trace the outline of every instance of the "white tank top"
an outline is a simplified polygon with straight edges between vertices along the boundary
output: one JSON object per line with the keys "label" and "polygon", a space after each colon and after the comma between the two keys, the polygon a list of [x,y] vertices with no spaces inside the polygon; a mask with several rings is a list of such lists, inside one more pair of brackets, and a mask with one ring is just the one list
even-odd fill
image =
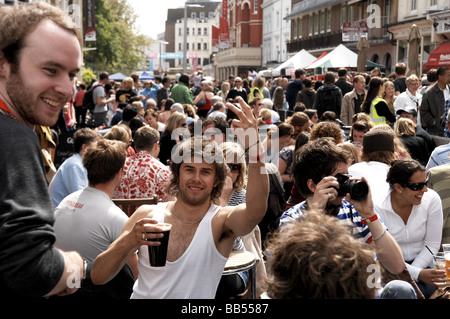
{"label": "white tank top", "polygon": [[[138,265],[139,275],[133,287],[132,299],[189,299],[213,299],[215,295],[220,280],[227,260],[217,249],[214,241],[211,222],[214,215],[222,208],[216,205],[211,205],[207,213],[200,223],[189,246],[180,258],[173,262],[166,261],[166,267],[154,267],[150,266],[147,246],[141,246],[139,252],[139,258]],[[155,210],[154,219],[163,222],[166,209],[168,203],[159,203]]]}

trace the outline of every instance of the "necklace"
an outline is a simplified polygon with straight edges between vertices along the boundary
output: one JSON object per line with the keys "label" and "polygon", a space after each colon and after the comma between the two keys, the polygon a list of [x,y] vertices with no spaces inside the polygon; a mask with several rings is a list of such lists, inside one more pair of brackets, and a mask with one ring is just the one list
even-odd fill
{"label": "necklace", "polygon": [[177,219],[183,223],[188,224],[194,224],[199,222],[203,219],[206,214],[205,212],[205,215],[204,215],[200,218],[194,221],[185,221],[183,220],[176,214],[175,209],[175,205],[174,203],[173,210],[173,214]]}

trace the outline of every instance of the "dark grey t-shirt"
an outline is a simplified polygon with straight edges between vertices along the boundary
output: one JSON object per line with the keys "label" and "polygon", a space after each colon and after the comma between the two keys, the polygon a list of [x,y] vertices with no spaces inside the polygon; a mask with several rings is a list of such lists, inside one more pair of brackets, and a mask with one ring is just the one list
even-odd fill
{"label": "dark grey t-shirt", "polygon": [[14,298],[26,296],[39,297],[44,295],[56,286],[64,270],[64,262],[62,254],[54,247],[55,237],[53,227],[54,219],[40,146],[36,135],[33,130],[10,117],[0,113],[0,248],[0,297]]}

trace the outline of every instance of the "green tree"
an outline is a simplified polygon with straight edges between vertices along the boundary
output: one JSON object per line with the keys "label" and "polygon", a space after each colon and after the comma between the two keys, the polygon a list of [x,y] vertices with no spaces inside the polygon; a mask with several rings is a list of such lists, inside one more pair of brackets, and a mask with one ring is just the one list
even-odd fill
{"label": "green tree", "polygon": [[98,49],[90,51],[84,51],[84,60],[86,67],[90,68],[97,74],[103,71],[108,71],[110,74],[120,72],[130,75],[133,71],[139,70],[146,59],[145,54],[145,48],[151,44],[145,35],[138,34],[134,26],[136,21],[136,15],[126,0],[96,0],[96,43],[92,43],[86,42],[86,47],[94,46]]}

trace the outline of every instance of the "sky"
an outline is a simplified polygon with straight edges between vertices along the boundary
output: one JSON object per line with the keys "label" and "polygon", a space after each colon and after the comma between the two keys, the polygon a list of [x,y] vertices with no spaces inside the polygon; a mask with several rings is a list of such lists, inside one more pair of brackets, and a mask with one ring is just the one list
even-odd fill
{"label": "sky", "polygon": [[165,22],[167,18],[167,9],[180,8],[184,7],[185,0],[128,0],[128,2],[132,7],[137,17],[137,21],[138,25],[137,28],[141,34],[147,35],[156,40],[157,35],[165,31]]}

